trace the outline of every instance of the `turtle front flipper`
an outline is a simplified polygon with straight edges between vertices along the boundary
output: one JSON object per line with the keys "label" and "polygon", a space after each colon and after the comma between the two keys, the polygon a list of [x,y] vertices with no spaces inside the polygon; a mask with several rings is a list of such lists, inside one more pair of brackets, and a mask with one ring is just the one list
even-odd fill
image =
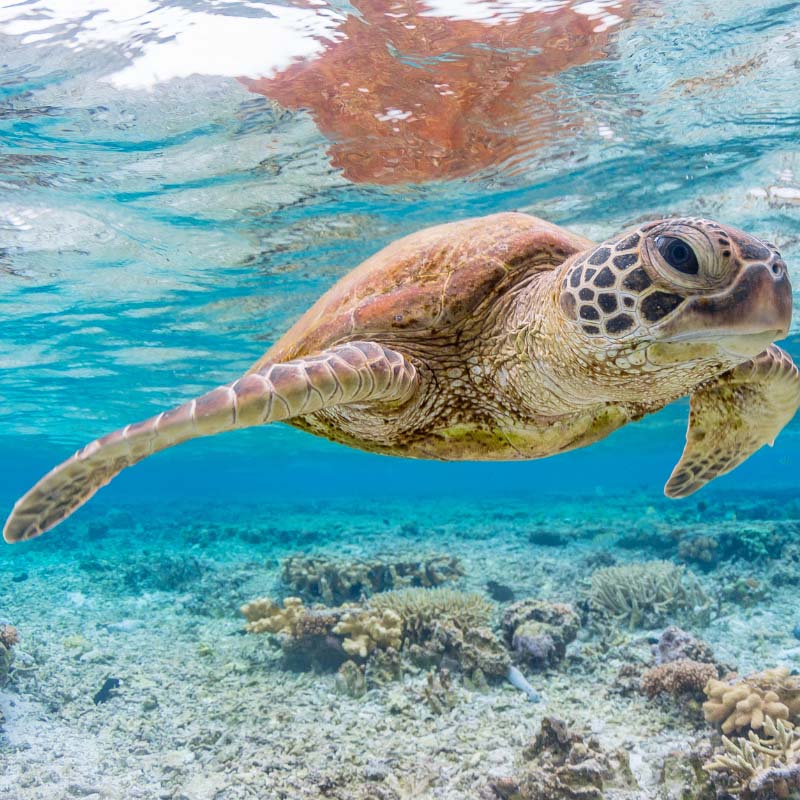
{"label": "turtle front flipper", "polygon": [[800,405],[800,373],[789,355],[775,345],[771,345],[757,356],[703,385],[691,395],[689,424],[685,449],[665,488],[665,495],[675,498],[689,496],[713,479],[732,470],[765,444],[773,444],[777,435],[792,418]]}
{"label": "turtle front flipper", "polygon": [[417,383],[415,367],[401,354],[373,342],[352,342],[331,348],[318,355],[266,366],[238,380],[145,421],[130,425],[91,443],[51,471],[17,502],[4,528],[5,541],[14,542],[35,537],[59,523],[89,499],[123,469],[158,451],[196,437],[302,416],[330,407],[357,402],[402,402],[411,396]]}

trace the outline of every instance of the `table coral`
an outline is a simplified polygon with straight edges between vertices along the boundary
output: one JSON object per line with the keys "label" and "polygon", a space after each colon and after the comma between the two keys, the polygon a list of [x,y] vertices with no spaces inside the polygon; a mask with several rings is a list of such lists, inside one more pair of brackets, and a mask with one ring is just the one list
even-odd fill
{"label": "table coral", "polygon": [[696,617],[705,614],[710,606],[710,600],[693,574],[669,561],[649,561],[599,569],[593,573],[588,594],[589,605],[597,619],[626,624],[631,628],[652,626],[664,621],[667,617],[677,612]]}
{"label": "table coral", "polygon": [[709,681],[718,678],[717,668],[712,664],[685,659],[681,659],[660,665],[646,671],[641,677],[641,689],[650,699],[662,693],[668,693],[674,696],[687,695],[702,695],[704,688]]}
{"label": "table coral", "polygon": [[763,724],[763,736],[750,731],[747,738],[739,737],[732,739],[722,736],[723,750],[715,753],[713,757],[704,767],[711,775],[716,786],[734,797],[744,800],[778,800],[785,798],[797,797],[800,790],[800,733],[786,722],[766,717]]}
{"label": "table coral", "polygon": [[792,675],[788,668],[783,667],[757,673],[735,683],[711,679],[705,688],[708,699],[703,705],[706,721],[720,724],[722,732],[726,734],[748,728],[758,730],[762,728],[766,717],[786,721],[790,726],[800,720],[800,676]]}
{"label": "table coral", "polygon": [[400,648],[403,632],[403,624],[399,614],[389,609],[378,611],[370,609],[359,609],[346,612],[332,631],[343,637],[342,646],[349,655],[364,659],[375,649]]}

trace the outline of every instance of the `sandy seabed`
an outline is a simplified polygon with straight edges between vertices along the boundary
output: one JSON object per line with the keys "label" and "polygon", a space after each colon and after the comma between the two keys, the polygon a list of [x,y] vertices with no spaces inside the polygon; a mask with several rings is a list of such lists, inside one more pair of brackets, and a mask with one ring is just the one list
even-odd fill
{"label": "sandy seabed", "polygon": [[[525,674],[544,698],[536,704],[504,680],[480,688],[456,679],[454,708],[437,713],[425,700],[426,670],[411,670],[402,679],[353,698],[337,688],[335,673],[294,672],[284,667],[279,644],[269,635],[245,635],[239,605],[258,596],[281,598],[290,593],[280,580],[280,560],[295,552],[336,557],[413,557],[434,551],[459,557],[466,573],[454,587],[485,594],[489,580],[511,589],[517,598],[536,597],[581,606],[591,572],[601,564],[681,558],[680,540],[727,526],[790,531],[781,557],[734,554],[710,563],[688,563],[715,603],[707,626],[680,624],[712,645],[717,659],[746,672],[800,662],[800,643],[792,633],[799,620],[800,559],[794,561],[796,508],[778,498],[726,497],[707,503],[670,504],[643,496],[479,502],[369,503],[290,507],[266,524],[256,506],[226,507],[224,518],[211,505],[94,507],[42,540],[0,551],[0,623],[15,624],[20,636],[10,677],[0,696],[0,799],[29,800],[124,798],[207,800],[333,798],[371,800],[492,798],[492,785],[521,773],[525,750],[545,716],[558,716],[608,751],[625,750],[635,784],[603,789],[604,799],[680,800],[681,784],[664,765],[682,759],[713,730],[695,704],[648,698],[619,681],[624,666],[652,664],[651,644],[663,629],[600,631],[585,623],[559,667]],[[120,681],[105,703],[92,700],[109,677]]]}

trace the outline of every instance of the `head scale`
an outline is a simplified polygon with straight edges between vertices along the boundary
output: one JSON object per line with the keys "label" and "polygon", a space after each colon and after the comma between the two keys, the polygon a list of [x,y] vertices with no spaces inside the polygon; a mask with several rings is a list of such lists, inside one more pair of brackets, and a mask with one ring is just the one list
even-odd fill
{"label": "head scale", "polygon": [[559,305],[565,317],[570,320],[589,348],[628,344],[637,347],[659,344],[658,352],[688,353],[686,346],[702,344],[705,352],[717,351],[736,363],[751,357],[788,332],[792,307],[791,289],[786,266],[775,247],[741,231],[705,219],[679,218],[652,222],[607,241],[566,265],[559,288]]}

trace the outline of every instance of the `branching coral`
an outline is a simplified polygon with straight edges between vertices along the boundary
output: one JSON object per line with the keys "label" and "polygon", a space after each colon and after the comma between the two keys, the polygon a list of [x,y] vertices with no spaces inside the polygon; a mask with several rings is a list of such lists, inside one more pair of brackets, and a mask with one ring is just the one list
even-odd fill
{"label": "branching coral", "polygon": [[641,689],[651,699],[657,695],[667,693],[677,696],[688,694],[693,695],[702,695],[704,688],[709,681],[717,678],[717,668],[712,664],[685,659],[681,659],[660,665],[646,671],[641,677]]}
{"label": "branching coral", "polygon": [[387,560],[378,558],[366,560],[361,559],[341,560],[324,557],[295,556],[285,559],[282,565],[282,579],[295,592],[310,599],[320,599],[331,605],[356,600],[374,593],[407,587],[434,587],[464,575],[460,560],[452,556],[434,554],[417,560]]}
{"label": "branching coral", "polygon": [[405,640],[415,644],[430,639],[436,627],[442,624],[450,624],[463,631],[485,625],[489,622],[493,608],[492,604],[481,595],[465,593],[448,589],[405,589],[375,595],[370,602],[370,607],[378,611],[391,610],[398,614],[403,623]]}
{"label": "branching coral", "polygon": [[710,600],[695,577],[681,567],[667,561],[652,561],[611,567],[598,570],[592,575],[588,598],[591,609],[600,618],[626,624],[632,628],[658,624],[674,613],[680,611],[696,615],[707,610],[710,604]]}
{"label": "branching coral", "polygon": [[260,598],[242,606],[240,610],[247,620],[246,630],[251,633],[267,633],[295,635],[298,623],[307,612],[302,600],[296,597],[287,597],[283,603],[283,608],[268,598]]}
{"label": "branching coral", "polygon": [[792,675],[788,668],[783,667],[757,673],[735,683],[710,679],[704,690],[709,699],[702,706],[707,721],[720,724],[722,732],[726,734],[748,728],[758,730],[762,728],[766,717],[786,721],[790,726],[800,718],[800,676]]}
{"label": "branching coral", "polygon": [[354,610],[346,612],[332,631],[337,634],[345,637],[341,645],[349,655],[365,659],[375,649],[399,648],[402,640],[403,627],[400,615],[389,609],[378,611],[367,609]]}
{"label": "branching coral", "polygon": [[750,731],[747,738],[739,737],[733,740],[723,735],[723,751],[717,753],[704,767],[711,775],[716,785],[742,800],[766,800],[797,797],[800,790],[800,733],[784,721],[765,717],[763,724],[763,736]]}

